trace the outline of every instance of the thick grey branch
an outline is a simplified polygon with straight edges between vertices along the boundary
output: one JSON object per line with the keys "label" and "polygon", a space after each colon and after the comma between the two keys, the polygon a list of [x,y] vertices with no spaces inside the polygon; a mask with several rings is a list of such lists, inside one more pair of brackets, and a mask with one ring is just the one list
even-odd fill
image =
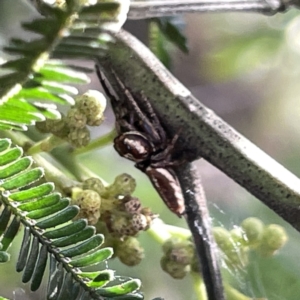
{"label": "thick grey branch", "polygon": [[187,223],[190,229],[195,243],[196,250],[201,267],[201,271],[207,292],[207,296],[209,300],[224,300],[225,298],[218,258],[217,256],[218,250],[211,231],[211,224],[205,195],[200,176],[195,167],[192,163],[188,163],[182,165],[176,169],[176,174],[178,177],[183,193],[185,200],[186,217]]}
{"label": "thick grey branch", "polygon": [[186,13],[195,13],[218,12],[251,12],[272,15],[276,13],[286,11],[291,6],[299,6],[299,0],[290,1],[288,0],[219,0],[193,0],[177,1],[163,0],[159,1],[135,1],[131,3],[128,18],[131,19],[141,19],[157,17],[170,16]]}
{"label": "thick grey branch", "polygon": [[185,152],[190,160],[202,157],[213,164],[259,199],[293,226],[300,231],[300,180],[294,175],[248,140],[240,134],[199,101],[175,78],[171,74],[145,46],[129,33],[122,31],[116,37],[116,42],[111,45],[107,57],[98,57],[98,62],[104,69],[105,74],[109,76],[109,68],[114,69],[121,81],[134,92],[142,91],[149,100],[165,128],[170,136],[180,132],[180,137],[176,147],[179,153]]}

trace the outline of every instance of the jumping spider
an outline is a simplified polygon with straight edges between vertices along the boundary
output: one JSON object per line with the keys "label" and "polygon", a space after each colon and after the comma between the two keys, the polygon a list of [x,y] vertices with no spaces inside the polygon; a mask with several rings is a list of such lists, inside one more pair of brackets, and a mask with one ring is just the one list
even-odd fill
{"label": "jumping spider", "polygon": [[[178,138],[178,134],[175,135],[173,139],[169,139],[147,98],[143,95],[133,94],[120,80],[116,74],[112,71],[115,81],[118,99],[112,95],[105,82],[98,66],[96,66],[97,75],[108,97],[110,98],[116,118],[116,126],[118,135],[114,140],[114,147],[119,155],[135,162],[135,166],[147,175],[164,202],[171,211],[181,217],[185,212],[184,200],[181,188],[176,175],[172,168],[179,163],[172,158],[172,152],[175,144]],[[139,97],[139,104],[135,101],[135,97]]]}

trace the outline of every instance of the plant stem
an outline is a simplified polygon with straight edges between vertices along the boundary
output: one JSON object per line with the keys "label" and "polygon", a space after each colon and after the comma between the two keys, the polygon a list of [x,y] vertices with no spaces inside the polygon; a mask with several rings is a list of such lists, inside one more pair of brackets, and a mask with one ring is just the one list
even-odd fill
{"label": "plant stem", "polygon": [[185,215],[187,223],[191,231],[194,240],[196,251],[199,261],[202,277],[204,281],[207,293],[207,298],[210,300],[220,300],[225,299],[219,263],[218,253],[218,249],[212,233],[210,218],[207,206],[207,202],[200,178],[199,174],[195,166],[189,162],[176,168],[176,174],[180,183],[185,202]]}
{"label": "plant stem", "polygon": [[297,5],[297,3],[285,3],[283,0],[279,1],[251,0],[246,1],[244,0],[218,0],[220,1],[212,0],[200,0],[170,1],[166,0],[160,1],[135,1],[131,3],[128,18],[131,19],[137,19],[154,18],[168,16],[172,16],[186,13],[229,12],[249,12],[260,13],[270,15],[287,10],[291,4]]}
{"label": "plant stem", "polygon": [[49,152],[55,148],[56,147],[66,142],[60,138],[55,136],[56,135],[50,135],[49,137],[45,138],[45,139],[33,144],[33,146],[28,149],[27,152],[30,155],[36,154],[42,152]]}
{"label": "plant stem", "polygon": [[162,245],[165,241],[172,237],[172,235],[166,230],[166,226],[163,222],[163,221],[159,219],[155,219],[152,223],[150,228],[146,231],[155,241]]}
{"label": "plant stem", "polygon": [[165,229],[173,236],[183,239],[187,239],[191,237],[191,233],[190,230],[183,228],[171,225],[165,224]]}
{"label": "plant stem", "polygon": [[[225,290],[227,298],[227,300],[259,300],[258,298],[251,298],[241,293],[237,290],[230,286],[231,285],[226,284],[225,286]],[[262,297],[261,300],[264,300]]]}
{"label": "plant stem", "polygon": [[113,129],[113,130],[106,134],[96,139],[91,142],[85,147],[74,150],[73,154],[76,155],[83,154],[91,151],[97,149],[110,145],[113,141],[117,134],[115,129]]}
{"label": "plant stem", "polygon": [[80,182],[74,180],[67,176],[57,168],[50,162],[52,158],[48,156],[47,158],[45,154],[34,154],[32,156],[35,162],[45,170],[45,174],[47,181],[52,182],[55,184],[56,189],[60,190],[64,195],[68,191],[73,187],[78,185],[79,183]]}
{"label": "plant stem", "polygon": [[193,280],[193,282],[194,290],[196,294],[197,300],[207,300],[206,290],[204,282],[202,278],[198,273],[192,272],[191,271],[191,276]]}

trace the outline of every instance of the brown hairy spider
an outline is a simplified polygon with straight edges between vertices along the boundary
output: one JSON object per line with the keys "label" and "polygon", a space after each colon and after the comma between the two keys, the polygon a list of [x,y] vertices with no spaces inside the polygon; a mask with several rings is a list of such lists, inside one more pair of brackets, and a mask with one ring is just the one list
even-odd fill
{"label": "brown hairy spider", "polygon": [[[115,80],[117,93],[120,98],[118,99],[112,95],[105,82],[98,66],[96,66],[97,74],[105,92],[110,99],[116,118],[116,126],[118,135],[114,140],[114,147],[119,155],[135,162],[135,166],[147,175],[164,202],[171,211],[179,216],[183,215],[185,211],[184,199],[181,188],[176,175],[172,167],[179,164],[172,157],[172,152],[179,135],[177,133],[171,140],[167,137],[166,133],[147,98],[141,94],[133,94],[120,80],[116,74],[112,71]],[[135,101],[135,97],[139,97],[139,104]]]}

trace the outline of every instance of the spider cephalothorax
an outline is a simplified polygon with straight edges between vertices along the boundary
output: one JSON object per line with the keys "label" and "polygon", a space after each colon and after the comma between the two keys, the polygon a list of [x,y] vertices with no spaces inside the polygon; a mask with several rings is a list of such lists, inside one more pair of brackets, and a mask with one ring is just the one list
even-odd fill
{"label": "spider cephalothorax", "polygon": [[[114,140],[114,146],[117,152],[123,157],[135,162],[135,166],[147,175],[161,197],[170,210],[179,216],[183,215],[185,211],[184,201],[181,189],[176,175],[173,169],[174,165],[178,165],[178,161],[173,159],[172,154],[178,135],[175,135],[172,139],[168,138],[164,129],[147,98],[140,94],[134,94],[127,88],[126,88],[113,71],[115,82],[117,85],[118,99],[111,94],[102,77],[99,68],[97,68],[97,73],[105,91],[110,98],[116,118],[116,126],[118,135]],[[138,96],[139,102],[135,101]]]}
{"label": "spider cephalothorax", "polygon": [[134,162],[139,163],[149,160],[151,158],[151,154],[155,149],[151,142],[142,134],[138,132],[134,131],[129,131],[118,136],[114,141],[114,146],[117,152],[121,155]]}

